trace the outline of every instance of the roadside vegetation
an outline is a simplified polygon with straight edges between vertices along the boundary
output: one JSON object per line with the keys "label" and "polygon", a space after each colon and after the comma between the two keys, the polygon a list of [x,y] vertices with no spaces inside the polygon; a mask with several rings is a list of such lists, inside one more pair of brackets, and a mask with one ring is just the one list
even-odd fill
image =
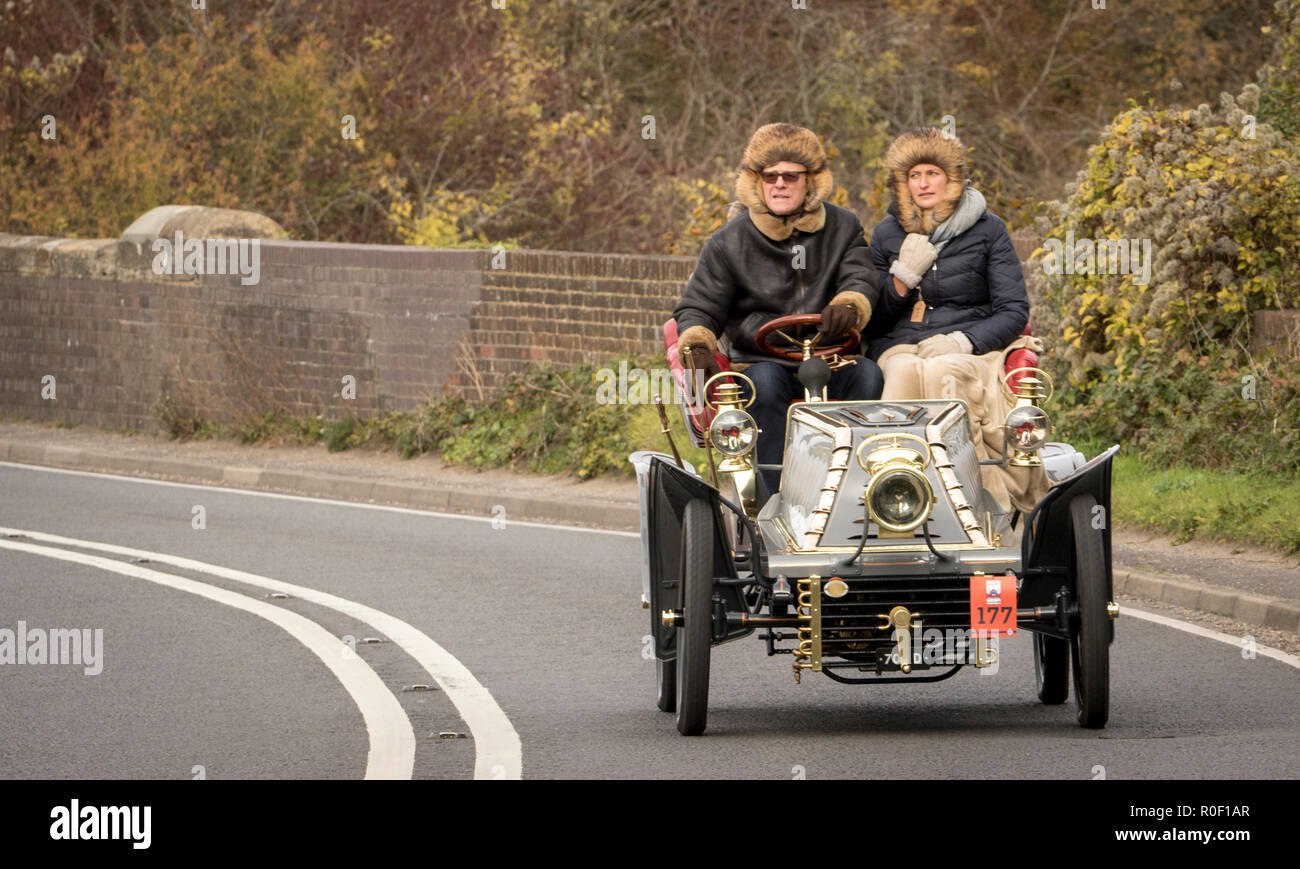
{"label": "roadside vegetation", "polygon": [[[508,468],[529,473],[570,474],[585,479],[607,475],[633,477],[627,455],[641,449],[669,452],[656,411],[651,404],[600,404],[595,401],[602,367],[618,370],[618,359],[605,366],[584,365],[565,369],[539,368],[512,383],[498,398],[477,406],[456,398],[432,402],[411,413],[394,412],[378,418],[306,419],[270,416],[225,426],[176,413],[174,403],[160,403],[158,411],[171,436],[181,439],[234,438],[244,443],[324,445],[332,451],[352,449],[393,450],[407,458],[432,453],[453,464],[476,468]],[[1203,539],[1250,543],[1284,552],[1300,552],[1300,472],[1259,466],[1248,471],[1199,467],[1155,459],[1126,443],[1114,465],[1113,508],[1117,525],[1145,528],[1173,535],[1178,542]],[[665,407],[675,442],[684,459],[707,474],[706,453],[688,445],[678,407]],[[1057,431],[1091,458],[1114,440],[1080,439],[1077,431]],[[628,358],[628,368],[648,370],[662,362],[647,358]]]}
{"label": "roadside vegetation", "polygon": [[1076,0],[915,0],[786,2],[670,3],[659,0],[461,2],[457,0],[222,0],[197,11],[191,3],[142,0],[16,0],[0,4],[0,225],[11,233],[112,237],[154,205],[176,202],[262,211],[299,239],[450,246],[516,243],[534,249],[693,254],[726,214],[737,157],[760,121],[794,120],[824,135],[838,185],[833,198],[872,226],[889,203],[880,156],[893,136],[914,125],[950,123],[975,154],[976,180],[994,211],[1017,228],[1028,226],[1040,201],[1055,197],[1101,126],[1132,98],[1196,105],[1238,85],[1266,53],[1272,0],[1166,0],[1160,4],[1115,2],[1100,10]]}

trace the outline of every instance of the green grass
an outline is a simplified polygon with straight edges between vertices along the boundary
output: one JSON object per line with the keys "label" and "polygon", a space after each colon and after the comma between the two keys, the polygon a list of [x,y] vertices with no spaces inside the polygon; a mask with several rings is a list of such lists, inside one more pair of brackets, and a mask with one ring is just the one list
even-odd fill
{"label": "green grass", "polygon": [[[624,408],[631,416],[628,431],[628,453],[638,450],[651,450],[671,454],[667,440],[662,433],[662,426],[655,408],[651,405],[637,405]],[[707,476],[707,458],[704,450],[691,446],[685,432],[685,428],[681,413],[677,406],[666,403],[665,408],[674,443],[683,460],[694,465],[701,473]]]}
{"label": "green grass", "polygon": [[[1300,479],[1295,474],[1258,472],[1250,473],[1182,467],[1161,467],[1133,452],[1121,449],[1113,465],[1112,504],[1116,525],[1143,528],[1170,534],[1180,543],[1194,539],[1253,544],[1286,553],[1300,552]],[[1101,451],[1097,444],[1075,445],[1089,457]]]}
{"label": "green grass", "polygon": [[[600,405],[596,400],[594,365],[565,370],[539,367],[482,406],[451,398],[432,402],[410,413],[391,412],[383,417],[326,421],[318,417],[296,420],[270,415],[238,425],[219,426],[168,401],[160,402],[159,413],[174,436],[199,439],[226,437],[245,442],[326,443],[331,451],[363,446],[393,449],[407,457],[435,451],[449,464],[478,468],[510,468],[541,474],[572,474],[585,479],[610,474],[629,478],[634,473],[625,456],[642,449],[670,452],[653,404]],[[1130,449],[1121,450],[1114,463],[1113,506],[1116,524],[1168,533],[1181,542],[1195,539],[1250,543],[1287,553],[1300,552],[1300,478],[1293,472],[1247,473],[1158,464]],[[665,406],[675,444],[685,460],[707,475],[705,451],[689,446],[678,407]],[[1075,443],[1090,458],[1102,450],[1102,443]],[[647,369],[653,362],[643,359],[630,361]]]}

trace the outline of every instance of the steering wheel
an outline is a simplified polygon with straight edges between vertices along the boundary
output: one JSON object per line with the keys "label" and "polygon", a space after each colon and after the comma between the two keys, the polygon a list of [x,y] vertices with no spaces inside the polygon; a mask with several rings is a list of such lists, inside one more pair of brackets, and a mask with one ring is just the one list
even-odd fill
{"label": "steering wheel", "polygon": [[[802,341],[796,339],[781,330],[786,327],[821,324],[821,315],[817,313],[806,313],[778,317],[769,321],[760,328],[755,338],[755,343],[764,354],[790,361],[798,362],[803,359],[802,349]],[[814,349],[813,356],[821,358],[858,351],[860,343],[860,331],[855,328],[850,328],[847,339],[841,344],[836,346],[816,348],[816,344],[826,335],[820,331],[812,338]],[[792,349],[788,350],[775,347],[767,340],[774,332],[801,349]]]}

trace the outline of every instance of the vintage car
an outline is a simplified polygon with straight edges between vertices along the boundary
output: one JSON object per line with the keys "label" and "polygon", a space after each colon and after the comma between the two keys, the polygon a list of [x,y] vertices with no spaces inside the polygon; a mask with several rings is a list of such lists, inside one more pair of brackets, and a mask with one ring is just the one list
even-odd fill
{"label": "vintage car", "polygon": [[[662,406],[660,411],[671,452],[635,454],[641,498],[643,606],[650,608],[660,710],[674,713],[680,734],[700,735],[707,724],[711,646],[758,633],[769,656],[788,655],[796,682],[808,671],[854,686],[940,681],[965,667],[996,667],[999,640],[1027,629],[1033,636],[1037,696],[1045,705],[1065,702],[1072,671],[1079,724],[1092,729],[1105,726],[1109,709],[1109,646],[1118,609],[1113,601],[1109,520],[1112,448],[1086,462],[1070,446],[1049,443],[1050,422],[1040,408],[1051,385],[1031,352],[1010,358],[1004,387],[1014,407],[1006,418],[1002,457],[984,462],[1044,468],[1054,485],[1026,516],[1000,505],[984,487],[966,405],[955,399],[832,402],[824,400],[826,382],[858,335],[838,347],[818,349],[822,335],[794,338],[785,329],[820,322],[816,314],[775,319],[760,331],[759,345],[770,355],[797,360],[806,399],[789,407],[780,488],[767,496],[755,461],[756,427],[741,398],[742,374],[725,369],[697,391],[678,360],[675,322],[665,324],[665,350],[684,397],[683,414],[691,440],[708,452],[709,480],[679,458]],[[773,335],[791,342],[789,349],[772,343]]]}

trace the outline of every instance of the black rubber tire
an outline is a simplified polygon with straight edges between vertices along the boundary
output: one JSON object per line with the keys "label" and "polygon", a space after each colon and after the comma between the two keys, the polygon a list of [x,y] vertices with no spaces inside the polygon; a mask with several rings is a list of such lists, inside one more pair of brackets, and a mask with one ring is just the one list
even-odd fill
{"label": "black rubber tire", "polygon": [[1035,672],[1037,696],[1044,705],[1060,705],[1067,699],[1069,694],[1070,666],[1070,645],[1068,641],[1057,637],[1034,633],[1033,640],[1035,659]]}
{"label": "black rubber tire", "polygon": [[677,669],[677,663],[675,659],[664,662],[656,659],[657,695],[656,705],[662,712],[671,713],[676,712]]}
{"label": "black rubber tire", "polygon": [[1092,527],[1092,513],[1097,501],[1090,495],[1081,495],[1073,499],[1070,506],[1074,538],[1075,564],[1075,592],[1079,613],[1072,633],[1071,644],[1074,686],[1079,725],[1088,728],[1101,728],[1106,725],[1109,713],[1109,659],[1110,621],[1106,611],[1107,599],[1102,533]]}
{"label": "black rubber tire", "polygon": [[676,693],[677,729],[683,735],[692,736],[702,734],[706,728],[712,633],[712,588],[713,532],[711,511],[707,500],[695,499],[688,503],[684,512],[682,543],[682,567],[683,601],[682,623],[677,629],[677,688]]}

